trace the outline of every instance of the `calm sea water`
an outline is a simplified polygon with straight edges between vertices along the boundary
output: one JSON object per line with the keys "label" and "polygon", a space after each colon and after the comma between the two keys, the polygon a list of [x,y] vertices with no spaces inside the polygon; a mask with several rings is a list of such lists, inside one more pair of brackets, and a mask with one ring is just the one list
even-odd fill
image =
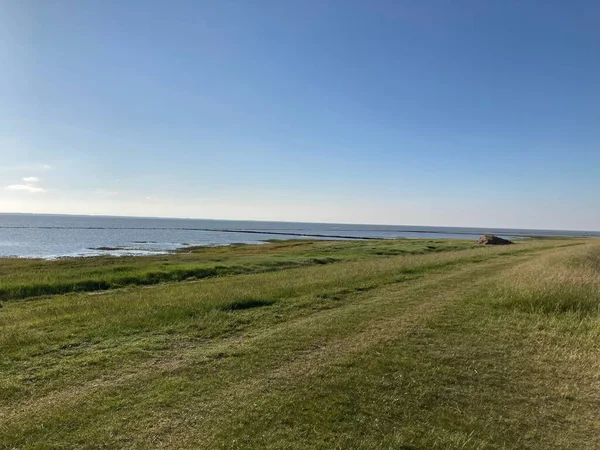
{"label": "calm sea water", "polygon": [[257,243],[272,239],[285,239],[312,236],[317,239],[330,238],[477,238],[480,234],[493,233],[504,237],[533,236],[600,236],[600,232],[466,228],[438,227],[361,225],[271,222],[204,220],[48,215],[0,214],[0,258],[9,256],[38,258],[81,257],[107,254],[114,255],[128,255],[162,253],[187,246],[210,245],[225,245],[235,243]]}

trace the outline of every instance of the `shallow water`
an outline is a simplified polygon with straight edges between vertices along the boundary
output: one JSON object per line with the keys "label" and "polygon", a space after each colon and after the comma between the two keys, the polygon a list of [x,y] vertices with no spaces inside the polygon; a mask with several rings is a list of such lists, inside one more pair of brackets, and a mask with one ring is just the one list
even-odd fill
{"label": "shallow water", "polygon": [[474,239],[484,233],[493,233],[504,237],[529,236],[600,236],[599,232],[467,228],[447,227],[392,226],[240,221],[108,217],[13,214],[0,214],[0,256],[32,257],[43,258],[76,257],[103,255],[129,255],[163,253],[188,246],[213,245],[226,245],[234,243],[259,243],[267,240],[309,237],[320,238],[397,238],[459,238]]}

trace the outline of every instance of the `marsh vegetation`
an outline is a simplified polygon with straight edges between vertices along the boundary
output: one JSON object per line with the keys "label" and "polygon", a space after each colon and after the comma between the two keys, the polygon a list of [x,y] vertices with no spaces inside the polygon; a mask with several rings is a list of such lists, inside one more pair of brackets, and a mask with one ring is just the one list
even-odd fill
{"label": "marsh vegetation", "polygon": [[600,424],[597,413],[600,390],[600,241],[592,239],[531,240],[505,247],[477,248],[470,242],[449,240],[339,241],[286,241],[267,244],[195,249],[164,256],[53,261],[1,260],[0,287],[4,303],[0,311],[0,448],[313,448],[500,449],[514,448],[593,449],[600,447]]}

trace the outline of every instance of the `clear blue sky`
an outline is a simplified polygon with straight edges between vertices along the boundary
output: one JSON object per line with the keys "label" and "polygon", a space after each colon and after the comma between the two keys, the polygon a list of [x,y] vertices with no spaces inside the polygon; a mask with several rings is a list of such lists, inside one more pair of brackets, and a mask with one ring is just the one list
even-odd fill
{"label": "clear blue sky", "polygon": [[216,1],[0,0],[0,211],[74,213],[308,221],[588,229],[600,230],[600,3],[596,1],[424,1],[280,0]]}

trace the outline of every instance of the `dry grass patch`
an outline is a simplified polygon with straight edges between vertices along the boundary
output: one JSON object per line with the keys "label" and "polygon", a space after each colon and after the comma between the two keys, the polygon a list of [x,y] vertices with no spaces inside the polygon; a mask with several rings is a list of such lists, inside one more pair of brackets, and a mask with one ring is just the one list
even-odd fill
{"label": "dry grass patch", "polygon": [[532,313],[559,314],[574,314],[580,316],[598,316],[600,312],[600,244],[593,244],[583,249],[577,248],[555,252],[520,265],[507,274],[507,280],[501,286],[496,296],[498,303],[507,307],[516,308]]}

